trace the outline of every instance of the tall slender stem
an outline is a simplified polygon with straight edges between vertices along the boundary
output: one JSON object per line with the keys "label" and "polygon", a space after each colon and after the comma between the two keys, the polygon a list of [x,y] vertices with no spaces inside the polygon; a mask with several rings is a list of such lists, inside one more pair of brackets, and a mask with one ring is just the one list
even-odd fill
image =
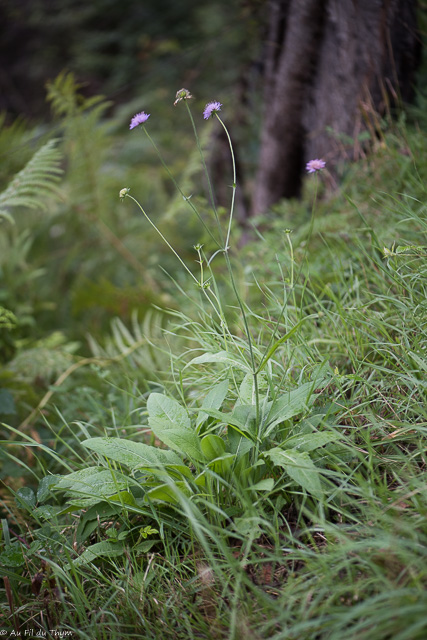
{"label": "tall slender stem", "polygon": [[228,248],[228,244],[231,228],[234,206],[236,182],[236,175],[235,158],[231,139],[224,124],[215,111],[215,114],[220,121],[227,135],[231,153],[233,168],[233,193],[226,240],[224,243],[224,237],[215,204],[212,186],[194,120],[187,100],[185,100],[186,107],[191,121],[203,167],[206,177],[214,213],[223,246],[223,251],[230,280],[241,313],[248,345],[254,388],[256,412],[256,421],[259,426],[260,411],[259,400],[258,375],[252,341],[246,313],[243,302],[237,288],[229,255]]}
{"label": "tall slender stem", "polygon": [[180,194],[184,200],[190,207],[196,215],[209,235],[213,240],[218,247],[221,246],[203,219],[200,213],[196,207],[191,201],[189,197],[185,196],[185,195],[170,170],[163,158],[161,153],[156,144],[148,132],[144,124],[142,127],[148,139],[155,150],[159,158],[162,165],[166,171],[169,177]]}
{"label": "tall slender stem", "polygon": [[237,184],[236,173],[236,167],[234,151],[231,139],[227,128],[222,120],[219,116],[217,112],[215,112],[215,115],[221,124],[226,134],[228,141],[231,155],[233,171],[232,197],[231,201],[229,220],[226,239],[224,251],[228,251],[229,247],[229,240],[230,236],[234,210],[235,198]]}
{"label": "tall slender stem", "polygon": [[216,222],[221,239],[221,243],[224,249],[224,238],[221,225],[216,207],[212,184],[210,178],[206,165],[202,148],[201,147],[200,141],[192,114],[187,100],[185,100],[185,104],[191,121],[197,145],[201,159],[204,171],[207,181],[210,199]]}
{"label": "tall slender stem", "polygon": [[124,196],[129,198],[135,202],[147,220],[150,224],[155,230],[162,239],[163,241],[173,253],[187,272],[188,272],[192,279],[198,284],[198,280],[186,265],[182,259],[158,228],[152,221],[143,208],[139,202],[132,196],[127,193]]}

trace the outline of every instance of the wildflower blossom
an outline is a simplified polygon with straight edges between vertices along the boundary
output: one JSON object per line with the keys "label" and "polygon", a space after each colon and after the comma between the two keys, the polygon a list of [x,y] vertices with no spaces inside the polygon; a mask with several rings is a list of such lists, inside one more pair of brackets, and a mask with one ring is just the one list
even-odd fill
{"label": "wildflower blossom", "polygon": [[150,116],[150,114],[147,114],[143,111],[134,116],[131,120],[129,128],[131,130],[136,127],[146,122]]}
{"label": "wildflower blossom", "polygon": [[205,120],[209,119],[213,114],[214,113],[220,111],[223,104],[217,101],[214,101],[207,104],[203,112],[203,116]]}
{"label": "wildflower blossom", "polygon": [[306,165],[306,171],[309,173],[314,173],[321,170],[325,168],[326,164],[325,160],[319,159],[314,159],[309,161]]}

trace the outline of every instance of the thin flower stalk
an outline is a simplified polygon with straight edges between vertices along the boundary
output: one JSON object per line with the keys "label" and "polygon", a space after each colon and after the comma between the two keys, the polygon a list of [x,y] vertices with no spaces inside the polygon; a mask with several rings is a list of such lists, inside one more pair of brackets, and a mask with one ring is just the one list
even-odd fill
{"label": "thin flower stalk", "polygon": [[314,226],[314,220],[317,201],[318,190],[319,182],[319,178],[318,173],[324,169],[326,165],[325,161],[321,159],[315,159],[308,162],[306,166],[306,172],[315,174],[315,190],[312,207],[310,226],[308,236],[306,247],[309,243],[310,242]]}
{"label": "thin flower stalk", "polygon": [[[215,275],[211,267],[211,260],[208,260],[201,247],[200,250],[199,259],[204,261],[209,271],[209,282],[213,285],[205,289],[205,294],[209,293],[217,303],[220,310],[221,328],[223,329],[223,333],[225,350],[228,351],[227,337],[233,343],[236,348],[238,348],[234,336],[230,331],[224,314],[222,308],[220,294],[218,290]],[[246,365],[250,365],[244,357]]]}
{"label": "thin flower stalk", "polygon": [[[237,288],[231,263],[228,251],[228,240],[224,243],[224,237],[216,208],[211,181],[206,165],[198,134],[188,101],[184,101],[191,121],[203,167],[206,177],[209,189],[212,204],[222,243],[224,256],[232,287],[234,293],[241,313],[248,345],[251,366],[255,393],[256,417],[256,421],[259,426],[260,409],[259,402],[258,375],[254,352],[252,339],[243,302]],[[233,174],[234,186],[236,182],[235,161],[234,154],[230,137],[222,121],[220,120],[227,134],[231,151],[233,164]],[[219,118],[217,111],[220,110],[221,103],[215,102],[208,104],[203,115],[206,115],[206,109],[210,104],[212,107],[208,117],[214,113]],[[234,201],[235,187],[233,191],[232,205],[234,208]],[[231,219],[228,226],[230,231],[231,225]],[[229,231],[226,236],[229,237]],[[209,265],[213,262],[210,260]]]}
{"label": "thin flower stalk", "polygon": [[215,110],[215,115],[218,120],[221,124],[226,134],[228,141],[231,155],[233,171],[232,196],[230,208],[230,212],[227,233],[224,249],[225,252],[227,252],[229,248],[229,242],[233,217],[234,210],[236,189],[237,183],[235,158],[234,151],[231,139],[227,128],[222,120]]}
{"label": "thin flower stalk", "polygon": [[182,259],[158,228],[145,211],[141,205],[134,197],[129,194],[129,190],[125,188],[120,191],[120,198],[123,199],[127,197],[135,202],[145,217],[161,238],[166,245],[176,257],[187,272],[199,287],[219,318],[221,326],[227,328],[227,333],[230,334],[222,311],[220,302],[217,296],[204,282],[203,286],[186,265]]}
{"label": "thin flower stalk", "polygon": [[127,197],[134,201],[137,205],[147,220],[150,224],[155,230],[164,242],[176,257],[184,268],[194,281],[198,284],[198,280],[186,265],[182,259],[158,228],[145,211],[139,202],[132,196],[128,193],[124,193],[122,197]]}
{"label": "thin flower stalk", "polygon": [[224,238],[223,233],[216,206],[215,201],[212,184],[210,178],[206,165],[203,152],[201,146],[195,123],[187,100],[185,100],[185,104],[191,121],[197,145],[201,159],[208,186],[209,194],[215,218],[221,241],[222,248],[224,245]]}
{"label": "thin flower stalk", "polygon": [[197,208],[191,200],[183,192],[170,170],[168,166],[164,160],[162,155],[156,144],[148,132],[143,123],[142,126],[145,134],[153,147],[161,163],[175,187],[182,197],[184,201],[188,204],[199,220],[210,237],[215,242],[218,247],[220,244],[211,231],[203,219],[200,213]]}

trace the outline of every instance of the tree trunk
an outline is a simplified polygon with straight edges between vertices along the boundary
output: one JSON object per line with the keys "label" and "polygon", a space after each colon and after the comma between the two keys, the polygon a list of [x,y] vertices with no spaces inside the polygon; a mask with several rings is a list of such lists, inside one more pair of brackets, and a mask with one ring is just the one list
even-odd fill
{"label": "tree trunk", "polygon": [[253,199],[253,213],[262,213],[281,198],[299,196],[305,163],[311,159],[324,158],[330,168],[337,166],[341,160],[351,158],[357,145],[358,136],[376,112],[383,112],[390,104],[410,99],[413,91],[413,74],[418,62],[419,48],[416,27],[416,0],[271,0],[269,6],[269,31],[265,54],[265,110],[261,141],[258,172]]}

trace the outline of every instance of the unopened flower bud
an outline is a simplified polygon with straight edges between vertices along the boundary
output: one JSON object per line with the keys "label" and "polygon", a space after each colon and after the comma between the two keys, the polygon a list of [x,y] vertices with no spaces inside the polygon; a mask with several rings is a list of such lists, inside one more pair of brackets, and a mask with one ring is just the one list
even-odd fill
{"label": "unopened flower bud", "polygon": [[178,102],[182,101],[180,100],[185,100],[193,98],[191,94],[187,89],[183,88],[179,90],[178,90],[176,94],[176,99],[174,103],[174,106],[176,106]]}

